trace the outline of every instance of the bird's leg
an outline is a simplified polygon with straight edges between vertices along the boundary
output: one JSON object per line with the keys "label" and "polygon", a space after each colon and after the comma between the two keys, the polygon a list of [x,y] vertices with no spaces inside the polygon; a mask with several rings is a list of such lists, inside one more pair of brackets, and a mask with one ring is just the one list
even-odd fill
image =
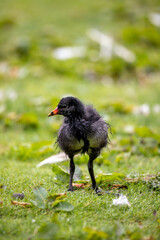
{"label": "bird's leg", "polygon": [[73,157],[70,157],[70,175],[69,186],[68,191],[73,191],[73,189],[72,182],[75,169],[75,165],[73,159]]}
{"label": "bird's leg", "polygon": [[98,190],[98,187],[96,186],[96,182],[94,174],[93,166],[93,162],[97,157],[100,153],[101,152],[97,149],[93,150],[92,151],[89,155],[88,168],[88,169],[91,179],[92,183],[92,187],[96,192],[97,194]]}
{"label": "bird's leg", "polygon": [[94,175],[93,164],[93,160],[95,160],[90,158],[88,162],[88,170],[91,178],[92,184],[92,188],[95,189],[96,187],[96,181]]}

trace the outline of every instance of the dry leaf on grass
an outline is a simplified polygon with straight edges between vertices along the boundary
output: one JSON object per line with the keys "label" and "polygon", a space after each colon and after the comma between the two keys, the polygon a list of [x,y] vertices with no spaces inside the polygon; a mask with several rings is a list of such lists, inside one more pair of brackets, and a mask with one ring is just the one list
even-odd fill
{"label": "dry leaf on grass", "polygon": [[14,205],[19,205],[23,207],[31,207],[32,206],[31,203],[24,202],[12,201],[10,202]]}
{"label": "dry leaf on grass", "polygon": [[59,193],[57,194],[58,198],[60,196],[64,196],[68,194],[66,193]]}
{"label": "dry leaf on grass", "polygon": [[133,182],[146,181],[151,180],[155,178],[155,175],[146,175],[148,176],[140,177],[142,176],[135,178],[126,178],[125,181],[128,182]]}
{"label": "dry leaf on grass", "polygon": [[112,184],[114,185],[110,185],[108,186],[112,188],[110,189],[127,189],[129,188],[125,185],[117,184]]}
{"label": "dry leaf on grass", "polygon": [[75,187],[80,188],[84,188],[85,186],[85,184],[83,183],[73,183],[72,185]]}

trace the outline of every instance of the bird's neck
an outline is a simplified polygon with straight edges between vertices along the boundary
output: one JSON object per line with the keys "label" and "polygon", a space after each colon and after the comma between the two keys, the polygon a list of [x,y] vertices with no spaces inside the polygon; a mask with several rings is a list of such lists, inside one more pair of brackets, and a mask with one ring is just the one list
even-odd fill
{"label": "bird's neck", "polygon": [[70,122],[77,122],[81,121],[81,118],[82,120],[85,116],[85,113],[83,109],[80,109],[78,112],[78,110],[74,112],[68,112],[66,113],[68,114],[64,115],[65,119],[66,119]]}
{"label": "bird's neck", "polygon": [[74,115],[70,115],[72,116],[65,116],[65,122],[72,124],[78,123],[81,122],[82,117],[80,116]]}

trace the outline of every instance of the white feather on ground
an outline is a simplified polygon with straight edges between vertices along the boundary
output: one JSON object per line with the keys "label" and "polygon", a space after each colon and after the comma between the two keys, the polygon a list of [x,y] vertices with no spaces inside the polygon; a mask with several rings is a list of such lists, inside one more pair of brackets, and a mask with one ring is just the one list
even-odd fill
{"label": "white feather on ground", "polygon": [[113,199],[113,205],[126,205],[131,206],[131,205],[128,200],[126,196],[124,195],[120,195],[118,199],[116,198],[117,199]]}
{"label": "white feather on ground", "polygon": [[38,164],[37,163],[37,168],[47,164],[51,164],[65,161],[69,160],[68,156],[62,152],[61,153],[54,155],[42,161]]}

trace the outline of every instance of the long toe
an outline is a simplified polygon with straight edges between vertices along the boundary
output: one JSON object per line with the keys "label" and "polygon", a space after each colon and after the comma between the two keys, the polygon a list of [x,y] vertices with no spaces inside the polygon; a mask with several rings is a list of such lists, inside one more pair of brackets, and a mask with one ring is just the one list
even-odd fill
{"label": "long toe", "polygon": [[103,193],[102,189],[96,188],[95,191],[97,195],[102,195]]}

